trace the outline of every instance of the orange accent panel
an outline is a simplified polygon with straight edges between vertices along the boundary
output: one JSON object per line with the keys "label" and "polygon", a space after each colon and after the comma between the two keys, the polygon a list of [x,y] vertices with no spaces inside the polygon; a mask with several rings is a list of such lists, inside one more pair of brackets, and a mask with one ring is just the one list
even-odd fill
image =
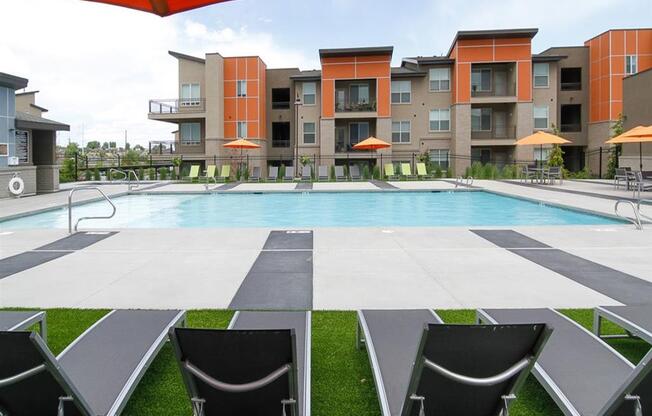
{"label": "orange accent panel", "polygon": [[234,59],[230,58],[226,58],[224,61],[224,80],[235,80],[236,78],[236,63]]}
{"label": "orange accent panel", "polygon": [[322,65],[322,79],[340,79],[355,78],[355,64],[339,64],[335,65]]}
{"label": "orange accent panel", "polygon": [[614,74],[624,74],[625,72],[625,57],[623,56],[615,56],[610,58],[611,60],[611,73]]}
{"label": "orange accent panel", "polygon": [[234,122],[229,122],[225,121],[224,124],[224,137],[227,138],[235,138],[236,134],[236,123]]}
{"label": "orange accent panel", "polygon": [[246,79],[246,59],[244,58],[236,58],[237,62],[237,79],[242,80]]}
{"label": "orange accent panel", "polygon": [[599,120],[608,120],[609,118],[609,109],[608,102],[602,102],[598,104],[599,110]]}
{"label": "orange accent panel", "polygon": [[460,48],[458,52],[458,62],[472,62],[485,61],[489,62],[493,61],[494,51],[493,47],[480,47],[476,48]]}
{"label": "orange accent panel", "polygon": [[490,45],[491,47],[494,43],[493,39],[462,39],[457,41],[456,46],[460,46],[464,47],[471,46],[485,46]]}
{"label": "orange accent panel", "polygon": [[[258,99],[254,98],[248,98],[244,101],[246,101],[246,118],[247,120],[251,120],[258,119],[259,112],[258,103]],[[251,136],[254,137],[256,136]]]}
{"label": "orange accent panel", "polygon": [[224,97],[235,97],[236,95],[236,81],[225,81],[224,84]]}
{"label": "orange accent panel", "polygon": [[245,121],[247,120],[246,113],[246,99],[244,98],[237,98],[236,100],[237,112],[237,120],[240,121]]}
{"label": "orange accent panel", "polygon": [[611,55],[623,55],[625,52],[625,37],[623,31],[611,31]]}
{"label": "orange accent panel", "polygon": [[377,112],[379,117],[391,117],[390,93],[390,89],[391,84],[389,78],[382,78],[377,80]]}
{"label": "orange accent panel", "polygon": [[507,45],[524,44],[531,45],[531,39],[529,38],[496,38],[495,41],[495,45]]}
{"label": "orange accent panel", "polygon": [[[636,31],[632,30],[630,30],[625,32],[626,42],[626,53],[629,54],[636,54],[637,50],[637,40]],[[640,49],[639,52],[640,54]]]}
{"label": "orange accent panel", "polygon": [[256,80],[248,80],[247,83],[247,96],[256,97],[258,96],[258,81]]}
{"label": "orange accent panel", "polygon": [[228,121],[235,121],[236,119],[236,99],[234,98],[224,99],[224,118],[225,122]]}
{"label": "orange accent panel", "polygon": [[260,94],[258,102],[259,104],[260,124],[259,133],[259,138],[266,139],[266,99],[266,65],[260,59],[259,64],[261,77],[259,87]]}
{"label": "orange accent panel", "polygon": [[337,63],[354,63],[355,59],[351,56],[347,57],[331,57],[321,58],[321,60],[320,60],[322,64]]}
{"label": "orange accent panel", "polygon": [[390,63],[391,61],[391,56],[389,55],[373,55],[369,56],[360,56],[356,57],[356,63],[375,62],[383,62]]}
{"label": "orange accent panel", "polygon": [[622,102],[613,102],[612,104],[611,102],[612,108],[612,112],[611,112],[613,119],[617,119],[618,115],[622,113],[623,109],[623,105]]}
{"label": "orange accent panel", "polygon": [[652,68],[652,56],[639,56],[638,59],[638,70],[639,72]]}
{"label": "orange accent panel", "polygon": [[334,90],[335,80],[322,80],[321,85],[321,99],[322,117],[334,117]]}
{"label": "orange accent panel", "polygon": [[608,58],[604,59],[601,59],[599,62],[600,72],[601,76],[608,76],[610,73],[610,63]]}
{"label": "orange accent panel", "polygon": [[245,58],[246,66],[246,78],[251,80],[252,79],[257,79],[259,78],[258,69],[258,63],[259,59],[256,57],[247,57],[249,58]]}
{"label": "orange accent panel", "polygon": [[623,76],[619,75],[613,75],[611,78],[612,81],[611,86],[612,99],[615,100],[622,100],[623,93],[623,89],[622,85],[623,81]]}
{"label": "orange accent panel", "polygon": [[638,35],[638,43],[639,53],[643,53],[652,54],[652,29],[647,30],[639,30]]}
{"label": "orange accent panel", "polygon": [[520,101],[532,101],[532,72],[531,61],[525,62],[518,62],[517,65],[518,93],[517,99]]}
{"label": "orange accent panel", "polygon": [[356,78],[362,78],[385,77],[390,77],[390,67],[389,63],[367,63],[363,64],[357,64]]}
{"label": "orange accent panel", "polygon": [[495,61],[527,60],[531,60],[531,49],[530,45],[525,45],[521,46],[503,46],[495,48]]}
{"label": "orange accent panel", "polygon": [[460,63],[456,65],[456,69],[458,78],[456,82],[457,90],[457,96],[455,102],[458,103],[466,103],[470,102],[471,94],[471,86],[470,88],[471,80],[471,63]]}
{"label": "orange accent panel", "polygon": [[258,138],[259,136],[258,122],[248,122],[247,125],[247,137],[250,138]]}

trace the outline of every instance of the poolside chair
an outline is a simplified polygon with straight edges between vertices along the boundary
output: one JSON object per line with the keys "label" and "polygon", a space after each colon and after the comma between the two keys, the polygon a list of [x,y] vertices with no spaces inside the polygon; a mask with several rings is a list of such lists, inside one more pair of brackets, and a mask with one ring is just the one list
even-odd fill
{"label": "poolside chair", "polygon": [[261,168],[257,166],[255,168],[254,166],[251,174],[249,177],[249,182],[258,182],[260,181],[261,173]]}
{"label": "poolside chair", "polygon": [[335,166],[334,168],[335,176],[335,180],[338,181],[346,181],[347,179],[344,172],[344,167],[340,165],[341,166]]}
{"label": "poolside chair", "polygon": [[200,166],[198,165],[191,165],[191,167],[188,176],[187,176],[182,179],[188,179],[192,182],[195,180],[199,180],[199,174]]}
{"label": "poolside chair", "polygon": [[318,180],[321,181],[328,181],[329,179],[328,166],[322,165],[321,164],[318,168]]}
{"label": "poolside chair", "polygon": [[549,183],[554,185],[554,182],[557,178],[562,185],[563,181],[563,177],[561,167],[557,166],[550,166],[544,173],[545,181],[546,179]]}
{"label": "poolside chair", "polygon": [[643,415],[643,409],[648,413],[652,406],[652,351],[649,351],[637,366],[632,365],[628,360],[595,335],[565,316],[551,309],[486,309],[477,311],[479,321],[494,323],[517,323],[544,322],[554,328],[554,332],[544,349],[532,372],[565,415],[626,416],[636,416]]}
{"label": "poolside chair", "polygon": [[0,409],[8,415],[71,415],[98,416],[119,415],[124,408],[143,375],[166,341],[166,336],[170,328],[182,324],[185,319],[185,311],[115,310],[108,313],[74,341],[55,358],[42,338],[33,332],[0,331],[0,373],[3,378],[0,382]]}
{"label": "poolside chair", "polygon": [[302,167],[302,170],[301,181],[308,182],[312,181],[312,166],[308,165]]}
{"label": "poolside chair", "polygon": [[269,415],[310,416],[310,398],[311,312],[236,312],[227,330],[175,328],[170,331],[170,337],[195,416],[232,415]]}
{"label": "poolside chair", "polygon": [[394,169],[394,165],[392,163],[388,163],[384,165],[384,173],[387,180],[398,180],[400,176],[396,174]]}
{"label": "poolside chair", "polygon": [[219,176],[217,179],[221,182],[227,182],[230,176],[231,170],[231,166],[229,165],[222,165]]}
{"label": "poolside chair", "polygon": [[294,167],[290,166],[289,166],[285,168],[285,173],[282,179],[284,181],[294,181],[295,177],[295,171]]}
{"label": "poolside chair", "polygon": [[416,179],[416,176],[412,174],[411,169],[411,165],[408,163],[401,163],[401,176],[409,180],[410,179]]}
{"label": "poolside chair", "polygon": [[39,334],[43,340],[47,340],[47,327],[46,312],[42,311],[0,311],[0,331],[19,331],[26,330],[36,324],[39,326]]}
{"label": "poolside chair", "polygon": [[217,182],[215,177],[216,173],[216,166],[214,165],[208,165],[207,167],[205,176],[202,176],[198,178],[199,182],[204,181],[207,183],[210,181]]}
{"label": "poolside chair", "polygon": [[627,172],[631,175],[632,179],[629,180],[631,186],[633,190],[633,198],[640,198],[642,192],[652,189],[652,181],[646,180],[643,176],[643,172],[639,171],[632,172]]}
{"label": "poolside chair", "polygon": [[351,165],[349,169],[349,173],[351,181],[358,181],[362,179],[360,172],[360,169],[358,165]]}
{"label": "poolside chair", "polygon": [[433,177],[432,175],[428,174],[427,170],[426,165],[425,163],[420,162],[416,164],[417,175],[419,179],[432,179]]}
{"label": "poolside chair", "polygon": [[522,182],[526,182],[529,180],[533,182],[536,179],[538,179],[538,172],[527,165],[526,165],[522,167],[521,176],[521,180]]}
{"label": "poolside chair", "polygon": [[615,170],[614,181],[614,188],[617,189],[619,188],[621,182],[625,182],[626,189],[629,189],[629,179],[627,171],[627,169],[623,168],[616,168]]}
{"label": "poolside chair", "polygon": [[450,415],[489,416],[507,415],[508,408],[528,375],[551,331],[545,324],[512,325],[445,325],[433,310],[364,310],[358,312],[358,346],[363,343],[367,349],[376,385],[382,416]]}
{"label": "poolside chair", "polygon": [[612,335],[604,336],[610,338],[621,337],[625,338],[632,337],[637,337],[643,340],[649,344],[652,344],[652,305],[632,305],[628,306],[605,306],[595,308],[593,329],[596,336],[601,337],[602,321],[607,320],[621,327],[626,331],[626,335]]}
{"label": "poolside chair", "polygon": [[270,181],[276,182],[278,179],[279,168],[275,166],[270,166],[268,172],[268,176],[267,180]]}

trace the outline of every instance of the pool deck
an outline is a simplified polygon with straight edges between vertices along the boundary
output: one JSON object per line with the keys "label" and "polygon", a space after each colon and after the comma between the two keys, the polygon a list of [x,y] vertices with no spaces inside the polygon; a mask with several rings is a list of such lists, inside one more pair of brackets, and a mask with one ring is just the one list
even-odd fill
{"label": "pool deck", "polygon": [[[68,250],[60,257],[0,278],[0,307],[159,308],[228,308],[243,283],[252,284],[252,272],[264,266],[273,274],[299,278],[302,270],[311,265],[311,290],[305,293],[287,293],[284,305],[291,305],[295,298],[309,298],[313,309],[418,308],[590,307],[625,303],[627,296],[647,296],[652,293],[652,269],[649,254],[652,250],[652,224],[643,231],[636,231],[632,225],[507,227],[523,237],[536,240],[546,248],[508,247],[472,231],[492,227],[456,227],[314,228],[311,250],[269,249],[270,229],[121,229],[115,234],[82,248]],[[631,193],[597,181],[565,181],[563,185],[545,188],[507,182],[475,180],[476,187],[499,193],[611,215],[614,208],[614,198],[631,197]],[[68,236],[64,229],[15,230],[4,231],[0,229],[0,265],[16,256],[48,253],[49,249],[41,247]],[[68,192],[0,201],[0,218],[65,205]],[[380,187],[369,182],[343,183],[314,183],[314,191],[379,191]],[[448,181],[390,182],[401,190],[453,190],[455,185]],[[295,191],[296,183],[258,184],[240,184],[226,192]],[[172,183],[138,191],[152,193],[183,192],[205,192],[205,185]],[[127,193],[126,185],[101,185],[109,196]],[[95,194],[83,190],[74,200],[93,201]],[[559,256],[561,264],[550,266],[550,255]],[[622,279],[623,286],[604,284]],[[270,255],[282,259],[275,264]]]}

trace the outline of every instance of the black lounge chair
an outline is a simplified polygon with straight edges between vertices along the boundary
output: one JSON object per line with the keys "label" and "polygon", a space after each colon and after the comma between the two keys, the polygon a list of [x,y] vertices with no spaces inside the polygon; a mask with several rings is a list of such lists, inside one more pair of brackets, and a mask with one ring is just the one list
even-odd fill
{"label": "black lounge chair", "polygon": [[335,177],[336,181],[346,181],[347,179],[344,172],[344,167],[342,166],[336,166],[334,167]]}
{"label": "black lounge chair", "polygon": [[354,181],[358,181],[362,179],[360,172],[360,169],[358,165],[351,165],[349,171],[351,180]]}
{"label": "black lounge chair", "polygon": [[45,340],[47,340],[47,327],[46,312],[42,311],[0,311],[0,331],[17,331],[26,330],[35,324],[39,324],[39,335]]}
{"label": "black lounge chair", "polygon": [[108,313],[74,341],[59,356],[54,357],[41,337],[34,332],[0,331],[0,413],[10,415],[106,416],[120,414],[143,375],[166,341],[166,335],[171,327],[182,324],[185,319],[185,311],[120,310]]}
{"label": "black lounge chair", "polygon": [[257,166],[255,167],[253,167],[251,175],[249,177],[249,182],[259,182],[261,177],[261,168]]}
{"label": "black lounge chair", "polygon": [[294,167],[290,166],[289,166],[285,168],[285,173],[282,179],[284,180],[282,181],[294,181],[295,176],[295,172]]}
{"label": "black lounge chair", "polygon": [[309,165],[302,167],[302,172],[301,181],[308,182],[312,181],[312,167]]}
{"label": "black lounge chair", "polygon": [[570,319],[551,309],[486,309],[477,311],[479,321],[494,323],[515,323],[544,322],[554,328],[554,332],[544,349],[532,372],[540,383],[544,387],[565,415],[618,416],[642,416],[644,409],[648,414],[652,406],[652,350],[635,366],[594,334]]}
{"label": "black lounge chair", "polygon": [[291,416],[310,416],[310,366],[311,312],[236,312],[227,330],[176,328],[169,332],[192,406],[194,416],[284,415]]}
{"label": "black lounge chair", "polygon": [[270,166],[269,169],[268,176],[267,180],[270,181],[276,182],[278,179],[279,168],[275,166]]}
{"label": "black lounge chair", "polygon": [[321,164],[318,168],[318,180],[321,181],[328,181],[329,179],[328,166],[322,165]]}
{"label": "black lounge chair", "polygon": [[[597,307],[594,312],[594,326],[593,324],[594,333],[599,337],[607,338],[624,337],[637,337],[652,345],[652,305],[633,305],[631,306],[609,306]],[[608,320],[619,326],[625,330],[628,334],[623,336],[611,335],[602,336],[601,329],[603,320]]]}
{"label": "black lounge chair", "polygon": [[507,411],[537,358],[551,330],[542,324],[515,325],[445,325],[433,310],[364,310],[358,312],[358,345],[364,343],[367,349],[378,393],[382,416],[450,415],[483,416],[507,415]]}

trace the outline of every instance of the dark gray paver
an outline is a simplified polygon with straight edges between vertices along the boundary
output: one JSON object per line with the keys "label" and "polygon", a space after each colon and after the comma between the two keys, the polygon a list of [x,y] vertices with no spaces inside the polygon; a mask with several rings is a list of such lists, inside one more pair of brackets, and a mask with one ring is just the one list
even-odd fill
{"label": "dark gray paver", "polygon": [[243,182],[235,181],[237,182],[231,182],[225,183],[221,185],[214,188],[214,190],[221,191],[226,191],[234,188]]}
{"label": "dark gray paver", "polygon": [[297,190],[311,190],[313,189],[313,185],[312,182],[299,182],[295,188]]}
{"label": "dark gray paver", "polygon": [[399,189],[399,188],[393,185],[392,185],[385,181],[379,180],[377,180],[373,179],[375,180],[370,180],[370,183],[381,189],[389,190],[394,189]]}
{"label": "dark gray paver", "polygon": [[552,247],[546,245],[512,230],[470,230],[476,234],[495,244],[539,265],[625,304],[649,304],[652,297],[652,283],[642,279]]}
{"label": "dark gray paver", "polygon": [[304,230],[283,230],[281,231],[271,231],[264,245],[263,250],[313,250],[313,235],[312,231]]}
{"label": "dark gray paver", "polygon": [[80,250],[114,235],[117,232],[79,232],[34,249],[34,251],[46,250],[59,251],[71,251]]}

